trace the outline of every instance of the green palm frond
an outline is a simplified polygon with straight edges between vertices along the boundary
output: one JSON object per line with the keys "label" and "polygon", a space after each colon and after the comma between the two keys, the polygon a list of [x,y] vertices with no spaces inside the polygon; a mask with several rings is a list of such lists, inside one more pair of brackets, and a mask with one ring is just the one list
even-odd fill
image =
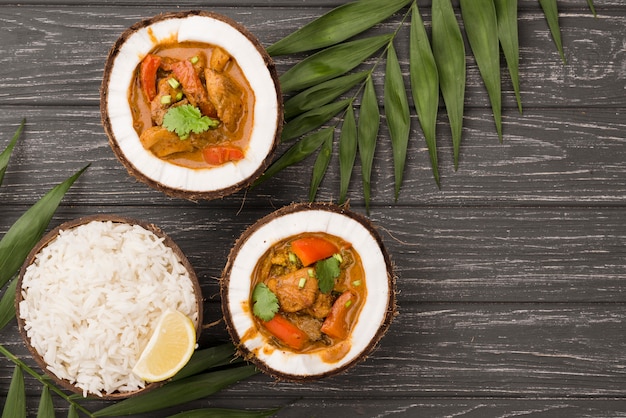
{"label": "green palm frond", "polygon": [[[292,96],[286,98],[285,113],[286,125],[283,140],[296,142],[270,166],[257,184],[317,153],[308,199],[313,200],[330,161],[328,136],[334,133],[339,146],[340,187],[339,202],[345,201],[356,155],[360,155],[365,206],[369,208],[371,196],[372,151],[380,139],[371,137],[373,123],[380,117],[388,125],[393,157],[395,185],[394,196],[398,200],[408,151],[407,122],[413,112],[418,118],[427,148],[434,182],[440,187],[440,175],[435,128],[439,107],[439,94],[443,97],[451,131],[455,171],[459,166],[465,98],[466,53],[471,53],[477,64],[490,101],[497,135],[503,141],[500,54],[504,56],[520,114],[523,110],[520,90],[517,0],[460,0],[460,10],[455,11],[450,0],[433,0],[430,11],[431,22],[423,21],[415,0],[357,0],[335,8],[268,47],[269,53],[274,56],[313,51],[312,55],[305,57],[280,77],[282,91]],[[565,57],[559,24],[557,0],[538,0],[558,52],[565,64]],[[409,77],[404,79],[393,43],[404,26],[410,26]],[[384,65],[383,115],[373,115],[371,103],[379,101],[371,79],[374,69]],[[367,37],[367,30],[398,15],[401,21],[391,33]],[[586,1],[594,17],[596,13],[592,0]],[[470,44],[471,52],[465,49],[463,31]],[[405,102],[408,90],[412,99],[412,106]],[[357,111],[352,105],[358,102],[362,105]],[[355,127],[368,126],[362,133]]]}

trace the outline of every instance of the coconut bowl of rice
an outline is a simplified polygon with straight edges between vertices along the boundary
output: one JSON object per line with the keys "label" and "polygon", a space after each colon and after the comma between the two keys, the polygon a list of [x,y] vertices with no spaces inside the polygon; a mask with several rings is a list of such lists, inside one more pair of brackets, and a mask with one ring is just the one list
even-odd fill
{"label": "coconut bowl of rice", "polygon": [[65,223],[51,231],[34,247],[19,272],[16,295],[16,313],[19,330],[36,362],[59,386],[84,396],[118,399],[130,397],[161,384],[146,382],[134,374],[132,370],[162,314],[168,310],[177,310],[192,319],[198,337],[202,326],[202,296],[197,277],[191,265],[175,242],[156,226],[136,220],[110,215],[96,215],[82,218]]}

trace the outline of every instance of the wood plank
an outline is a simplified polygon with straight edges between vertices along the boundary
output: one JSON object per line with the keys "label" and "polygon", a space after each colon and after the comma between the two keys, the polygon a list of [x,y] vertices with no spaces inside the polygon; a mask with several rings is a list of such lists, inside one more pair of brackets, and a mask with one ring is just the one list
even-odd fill
{"label": "wood plank", "polygon": [[[437,188],[432,178],[428,156],[416,117],[412,121],[412,131],[404,183],[398,204],[425,207],[457,206],[598,205],[606,206],[623,205],[626,200],[626,159],[624,153],[626,126],[623,109],[581,108],[575,111],[564,109],[529,110],[520,116],[515,110],[504,114],[504,143],[498,142],[490,111],[474,109],[466,113],[460,167],[457,173],[453,171],[449,129],[442,118],[439,125],[439,152],[442,189]],[[24,116],[27,125],[8,170],[1,193],[4,202],[18,204],[33,202],[47,190],[87,164],[92,163],[79,185],[69,193],[73,204],[112,204],[123,201],[127,204],[196,205],[179,199],[170,199],[131,178],[113,155],[101,125],[98,108],[90,107],[13,106],[0,113],[0,147],[4,148]],[[295,200],[306,200],[313,157],[304,162],[289,168],[255,189],[217,201],[202,203],[211,206],[281,206]],[[394,205],[392,156],[385,123],[383,119],[372,179],[372,202],[374,212]],[[319,195],[318,200],[337,200],[339,179],[336,149]],[[349,193],[353,206],[363,206],[358,158]],[[279,147],[277,157],[288,148],[288,144]]]}
{"label": "wood plank", "polygon": [[[116,8],[101,6],[59,6],[54,8],[31,6],[6,6],[0,13],[0,35],[4,41],[0,53],[4,84],[0,97],[3,104],[26,105],[36,102],[40,104],[98,104],[100,83],[106,55],[114,42],[124,29],[144,17],[170,10],[172,7],[130,7]],[[598,105],[625,106],[623,90],[614,86],[624,86],[623,54],[621,42],[616,41],[626,23],[622,10],[608,10],[596,19],[588,13],[570,13],[562,15],[561,23],[568,64],[563,65],[551,40],[543,14],[536,9],[520,13],[521,60],[520,65],[522,95],[525,107],[564,107]],[[280,39],[320,14],[320,9],[309,9],[305,12],[297,8],[278,9],[263,7],[250,14],[246,8],[215,7],[214,11],[225,14],[247,26],[266,46]],[[490,107],[484,88],[473,60],[468,56],[467,107]],[[396,44],[403,67],[407,72],[408,31],[402,31]],[[303,57],[288,56],[274,59],[281,74]],[[508,76],[504,74],[504,107],[516,108]],[[400,16],[378,26],[371,34],[388,33],[396,29]],[[379,85],[383,77],[379,70],[375,75]]]}
{"label": "wood plank", "polygon": [[[553,209],[519,208],[451,208],[421,209],[400,207],[373,214],[372,219],[379,231],[396,267],[399,304],[443,302],[484,303],[626,303],[624,283],[626,272],[626,213],[620,208],[557,208]],[[181,208],[167,208],[147,206],[111,206],[89,207],[75,206],[70,200],[57,212],[50,229],[64,221],[95,213],[115,213],[157,224],[176,241],[188,257],[201,280],[204,294],[212,304],[217,302],[219,290],[216,278],[220,277],[230,250],[241,233],[251,224],[270,212],[273,208],[215,208],[208,206]],[[0,220],[1,235],[25,209],[3,205],[3,215]]]}
{"label": "wood plank", "polygon": [[[273,0],[269,6],[267,0],[216,0],[211,2],[211,7],[273,7],[277,6],[298,8],[302,9],[314,7],[319,7],[330,8],[339,6],[346,3],[344,0],[307,0],[303,1],[293,0]],[[146,5],[162,7],[171,5],[165,0],[160,1],[142,0],[105,0],[95,1],[91,0],[87,1],[77,0],[64,0],[55,2],[45,2],[49,5],[57,4],[78,6],[95,5],[120,6],[131,6]],[[566,11],[570,9],[580,9],[587,10],[586,2],[581,3],[580,0],[558,0],[559,10]],[[596,0],[595,3],[596,10],[603,10],[609,8],[619,8],[625,5],[619,0],[607,0],[600,2]],[[537,9],[538,7],[536,0],[518,0],[518,7],[524,9],[528,8]],[[176,4],[177,8],[190,7],[198,8],[198,2],[195,0],[178,0]],[[30,5],[41,5],[42,0],[23,0],[19,4]],[[418,7],[429,7],[433,0],[417,0]],[[13,5],[16,3],[11,0],[0,0],[0,4],[6,4]],[[454,7],[458,7],[459,0],[452,0]]]}
{"label": "wood plank", "polygon": [[[256,375],[222,392],[218,398],[230,399],[248,397],[252,400],[264,398],[305,398],[309,400],[346,399],[414,399],[440,397],[453,398],[561,398],[580,399],[595,398],[624,400],[624,376],[623,365],[625,361],[623,323],[626,312],[626,304],[545,304],[540,306],[525,304],[437,304],[400,305],[400,313],[377,349],[368,359],[341,375],[309,383],[298,384],[278,382],[263,374]],[[17,334],[16,326],[12,324],[2,331],[3,345],[30,364],[30,359]],[[3,357],[0,361],[0,393],[7,393],[12,364]]]}

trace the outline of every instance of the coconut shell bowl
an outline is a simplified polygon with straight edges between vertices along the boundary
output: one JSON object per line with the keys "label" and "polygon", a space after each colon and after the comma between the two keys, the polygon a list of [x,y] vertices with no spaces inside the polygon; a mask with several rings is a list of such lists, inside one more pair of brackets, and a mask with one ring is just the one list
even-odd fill
{"label": "coconut shell bowl", "polygon": [[140,181],[170,196],[192,200],[210,200],[230,195],[248,186],[261,175],[269,164],[274,150],[279,141],[283,122],[282,96],[274,64],[258,40],[240,24],[225,16],[202,10],[163,14],[138,22],[123,32],[111,48],[106,61],[100,95],[101,119],[112,150],[131,175]]}
{"label": "coconut shell bowl", "polygon": [[168,309],[175,309],[187,315],[194,324],[199,338],[202,324],[202,293],[194,270],[182,251],[171,238],[155,225],[114,215],[99,215],[85,217],[64,223],[45,235],[29,254],[19,273],[16,294],[16,313],[19,331],[36,362],[58,386],[84,396],[117,399],[131,397],[161,384],[143,381],[132,373],[132,369],[161,314]]}

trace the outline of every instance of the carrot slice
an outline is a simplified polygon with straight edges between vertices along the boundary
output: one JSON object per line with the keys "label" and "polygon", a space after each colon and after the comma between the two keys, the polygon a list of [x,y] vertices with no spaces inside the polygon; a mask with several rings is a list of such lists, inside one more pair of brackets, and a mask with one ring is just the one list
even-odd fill
{"label": "carrot slice", "polygon": [[232,146],[226,146],[218,145],[216,146],[208,146],[203,149],[203,157],[206,162],[211,165],[220,165],[230,161],[236,161],[240,160],[244,158],[244,153],[240,148]]}
{"label": "carrot slice", "polygon": [[268,331],[282,342],[293,349],[300,350],[305,346],[309,339],[306,333],[300,329],[280,314],[276,314],[271,320],[262,322],[263,324]]}
{"label": "carrot slice", "polygon": [[308,266],[315,262],[329,257],[340,251],[335,244],[323,238],[312,236],[310,237],[305,237],[294,240],[291,244],[292,251],[301,261],[304,266]]}
{"label": "carrot slice", "polygon": [[140,71],[140,81],[143,92],[150,102],[155,98],[157,93],[156,86],[156,77],[157,71],[161,63],[161,57],[149,53],[141,62]]}
{"label": "carrot slice", "polygon": [[347,315],[349,311],[354,304],[355,300],[355,296],[351,291],[346,291],[340,295],[334,303],[329,314],[323,323],[321,329],[322,332],[331,337],[343,340],[347,338],[350,326],[350,325],[347,321]]}

